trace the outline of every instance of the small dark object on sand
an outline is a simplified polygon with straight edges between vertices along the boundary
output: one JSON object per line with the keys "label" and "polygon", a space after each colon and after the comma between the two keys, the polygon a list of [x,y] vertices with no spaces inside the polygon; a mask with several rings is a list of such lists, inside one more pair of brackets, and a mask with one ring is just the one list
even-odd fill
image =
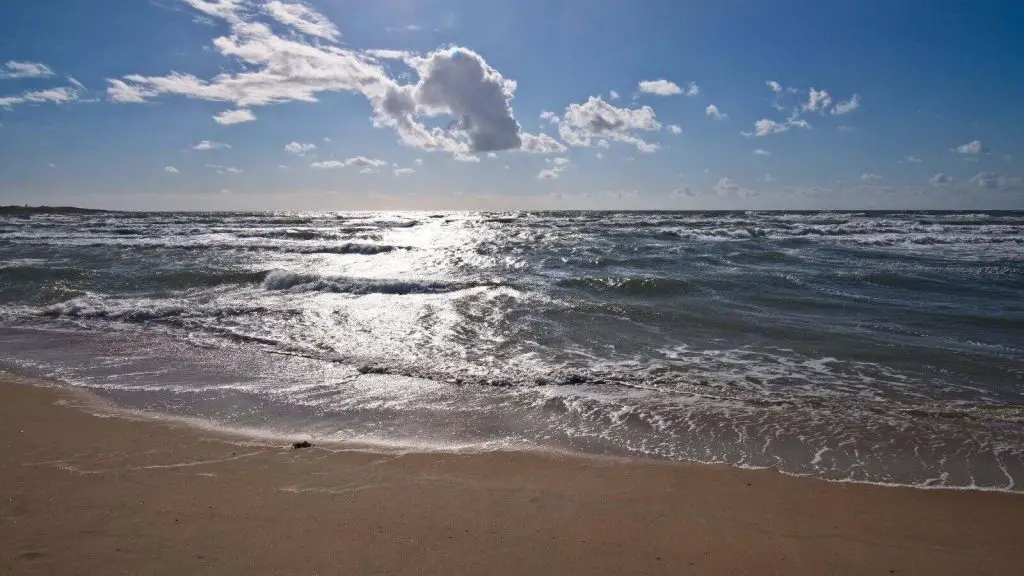
{"label": "small dark object on sand", "polygon": [[292,444],[293,449],[298,449],[309,448],[313,446],[310,442],[306,441],[299,441]]}

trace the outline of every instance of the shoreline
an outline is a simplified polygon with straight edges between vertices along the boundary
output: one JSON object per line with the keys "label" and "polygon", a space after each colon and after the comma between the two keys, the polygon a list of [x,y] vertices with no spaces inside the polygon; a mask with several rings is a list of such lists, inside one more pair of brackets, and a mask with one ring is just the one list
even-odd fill
{"label": "shoreline", "polygon": [[726,466],[515,451],[387,453],[368,446],[328,444],[307,449],[228,438],[224,433],[152,417],[129,419],[82,410],[83,395],[72,389],[0,372],[0,430],[6,447],[0,461],[6,498],[0,504],[3,570],[24,573],[144,572],[149,573],[244,572],[269,573],[591,573],[789,573],[1014,573],[1024,561],[1024,498],[1014,493],[892,487],[836,482]]}

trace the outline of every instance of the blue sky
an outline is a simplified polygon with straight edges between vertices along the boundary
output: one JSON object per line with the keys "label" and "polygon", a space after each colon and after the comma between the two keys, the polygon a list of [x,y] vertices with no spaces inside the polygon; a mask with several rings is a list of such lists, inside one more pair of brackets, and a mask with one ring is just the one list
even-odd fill
{"label": "blue sky", "polygon": [[578,1],[240,0],[110,0],[100,3],[54,0],[0,6],[0,203],[60,204],[129,209],[440,209],[591,208],[704,209],[1024,208],[1024,35],[1024,10],[1019,3],[900,0],[890,2]]}

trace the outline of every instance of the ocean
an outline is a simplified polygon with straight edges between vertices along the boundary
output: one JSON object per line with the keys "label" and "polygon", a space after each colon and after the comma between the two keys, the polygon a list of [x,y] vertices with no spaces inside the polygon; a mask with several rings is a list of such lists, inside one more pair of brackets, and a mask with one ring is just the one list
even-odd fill
{"label": "ocean", "polygon": [[0,367],[86,388],[122,407],[197,419],[210,425],[284,438],[361,442],[419,450],[539,449],[731,464],[840,481],[1024,492],[1024,212],[638,212],[130,213],[0,215]]}

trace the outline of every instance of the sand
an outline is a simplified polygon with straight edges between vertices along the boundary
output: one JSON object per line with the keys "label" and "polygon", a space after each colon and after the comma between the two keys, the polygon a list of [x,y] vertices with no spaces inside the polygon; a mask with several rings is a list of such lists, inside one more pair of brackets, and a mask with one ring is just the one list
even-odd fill
{"label": "sand", "polygon": [[318,446],[298,451],[283,443],[247,440],[150,417],[101,417],[81,408],[83,395],[64,389],[43,389],[24,378],[0,374],[0,572],[23,574],[718,574],[1019,574],[1024,562],[1024,496],[1001,493],[911,489],[835,483],[730,467],[515,452],[473,454],[372,452],[355,446]]}

